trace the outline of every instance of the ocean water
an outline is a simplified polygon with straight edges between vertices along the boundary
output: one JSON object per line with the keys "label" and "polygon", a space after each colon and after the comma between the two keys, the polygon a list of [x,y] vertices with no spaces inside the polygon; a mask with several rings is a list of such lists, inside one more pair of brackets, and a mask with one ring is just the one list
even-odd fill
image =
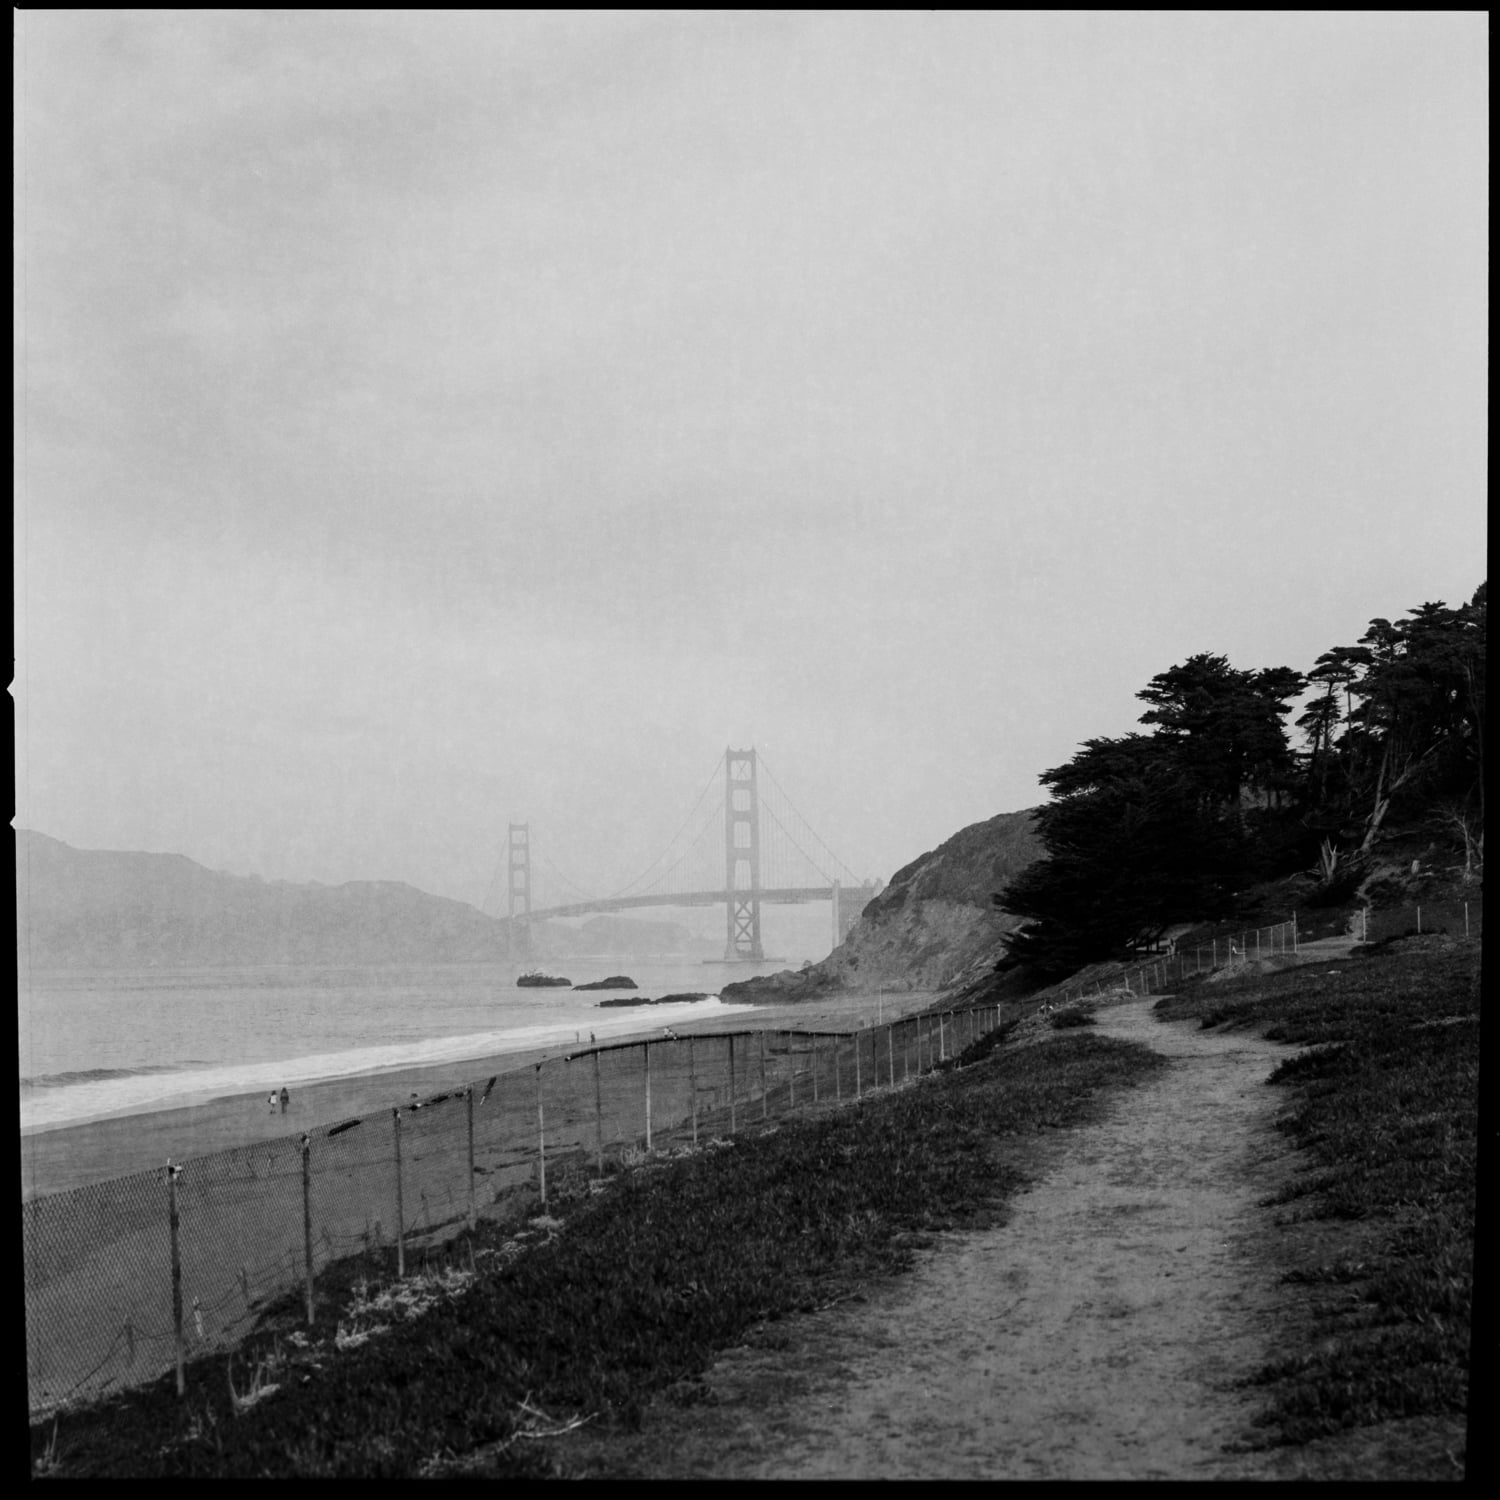
{"label": "ocean water", "polygon": [[19,994],[20,1121],[23,1132],[201,1102],[221,1096],[297,1086],[324,1079],[551,1047],[563,1049],[594,1034],[601,1039],[735,1012],[716,997],[727,983],[785,966],[590,958],[559,962],[552,970],[580,983],[627,973],[645,996],[701,991],[713,998],[660,1010],[598,1009],[598,1001],[629,993],[516,987],[516,965],[294,967],[72,972],[30,976]]}

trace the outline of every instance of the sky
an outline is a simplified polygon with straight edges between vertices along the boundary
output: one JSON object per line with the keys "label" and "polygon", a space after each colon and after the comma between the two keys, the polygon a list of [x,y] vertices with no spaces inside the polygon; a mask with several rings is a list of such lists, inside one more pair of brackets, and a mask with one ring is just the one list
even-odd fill
{"label": "sky", "polygon": [[755,746],[812,828],[857,874],[884,877],[968,824],[1043,801],[1037,778],[1091,737],[1130,732],[1148,679],[1198,651],[1307,670],[1320,652],[1427,600],[1464,601],[1484,577],[1487,381],[1488,22],[1484,13],[72,11],[16,12],[16,822],[81,847],[181,852],[213,868],[295,881],[400,880],[477,905],[492,887],[512,820],[578,886],[612,892],[668,844],[726,747]]}

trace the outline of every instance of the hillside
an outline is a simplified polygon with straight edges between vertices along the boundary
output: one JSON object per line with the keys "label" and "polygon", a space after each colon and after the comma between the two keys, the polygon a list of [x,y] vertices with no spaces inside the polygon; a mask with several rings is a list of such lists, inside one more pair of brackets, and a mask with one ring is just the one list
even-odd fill
{"label": "hillside", "polygon": [[[331,885],[271,882],[212,871],[179,854],[79,850],[39,833],[20,829],[16,834],[18,961],[21,970],[282,964],[355,964],[508,961],[507,925],[462,902],[431,895],[404,883],[360,881]],[[694,940],[678,925],[609,918],[575,931],[556,924],[538,924],[535,949],[541,958],[603,952],[646,954],[688,950]]]}
{"label": "hillside", "polygon": [[897,872],[882,892],[867,904],[845,942],[824,960],[799,972],[790,971],[725,987],[723,998],[740,1002],[802,1000],[848,988],[935,989],[961,983],[990,971],[1002,955],[1002,938],[1019,922],[996,908],[991,899],[1043,852],[1034,832],[1034,810],[1003,814],[965,828]]}

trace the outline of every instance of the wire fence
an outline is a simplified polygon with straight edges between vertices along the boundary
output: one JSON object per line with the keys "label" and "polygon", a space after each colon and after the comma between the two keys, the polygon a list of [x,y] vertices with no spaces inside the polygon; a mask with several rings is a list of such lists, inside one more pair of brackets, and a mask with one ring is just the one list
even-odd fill
{"label": "wire fence", "polygon": [[[405,1276],[407,1258],[477,1222],[548,1203],[549,1179],[599,1171],[644,1152],[720,1139],[906,1083],[945,1062],[1001,1025],[1002,1005],[980,999],[940,1012],[923,1012],[853,1031],[766,1030],[686,1035],[592,1047],[370,1115],[23,1202],[22,1225],[29,1403],[33,1419],[157,1377],[197,1356],[233,1347],[273,1303],[296,1294],[315,1322],[314,1278],[327,1266],[362,1252],[394,1249],[398,1275]],[[1204,937],[1114,974],[1063,987],[1047,1004],[1079,1001],[1114,990],[1147,996],[1195,974],[1299,950],[1296,918],[1272,926]],[[1478,904],[1451,903],[1369,918],[1369,941],[1385,930],[1482,930]]]}
{"label": "wire fence", "polygon": [[927,1072],[1000,1025],[999,1005],[918,1014],[858,1031],[755,1031],[674,1036],[590,1048],[367,1116],[23,1202],[22,1222],[29,1403],[33,1419],[159,1377],[198,1355],[233,1348],[274,1304],[299,1306],[310,1325],[316,1320],[315,1277],[331,1264],[369,1250],[394,1252],[400,1277],[411,1259],[484,1217],[503,1218],[545,1206],[561,1175],[587,1175],[648,1151],[725,1137],[901,1084]]}
{"label": "wire fence", "polygon": [[1126,993],[1144,995],[1163,992],[1173,984],[1193,976],[1280,954],[1296,954],[1300,942],[1296,917],[1265,927],[1205,934],[1172,944],[1168,951],[1119,972],[1087,978],[1083,984],[1068,983],[1054,999],[1053,1004],[1067,1004],[1123,989]]}
{"label": "wire fence", "polygon": [[1482,903],[1477,901],[1438,901],[1372,911],[1367,907],[1356,911],[1349,920],[1349,931],[1361,942],[1374,943],[1389,939],[1415,935],[1444,935],[1463,938],[1482,936],[1483,918]]}

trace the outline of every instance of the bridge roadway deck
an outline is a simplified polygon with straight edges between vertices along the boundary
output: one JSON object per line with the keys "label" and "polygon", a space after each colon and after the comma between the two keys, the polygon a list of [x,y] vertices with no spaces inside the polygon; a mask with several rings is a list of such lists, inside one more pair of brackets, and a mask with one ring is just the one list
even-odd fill
{"label": "bridge roadway deck", "polygon": [[[832,886],[809,886],[805,887],[769,887],[756,890],[714,890],[665,895],[625,896],[536,909],[527,914],[517,913],[517,920],[569,917],[591,913],[618,911],[633,908],[683,906],[709,906],[757,897],[762,903],[789,904],[812,901],[832,901]],[[854,897],[870,888],[853,884],[839,887],[841,897]]]}

